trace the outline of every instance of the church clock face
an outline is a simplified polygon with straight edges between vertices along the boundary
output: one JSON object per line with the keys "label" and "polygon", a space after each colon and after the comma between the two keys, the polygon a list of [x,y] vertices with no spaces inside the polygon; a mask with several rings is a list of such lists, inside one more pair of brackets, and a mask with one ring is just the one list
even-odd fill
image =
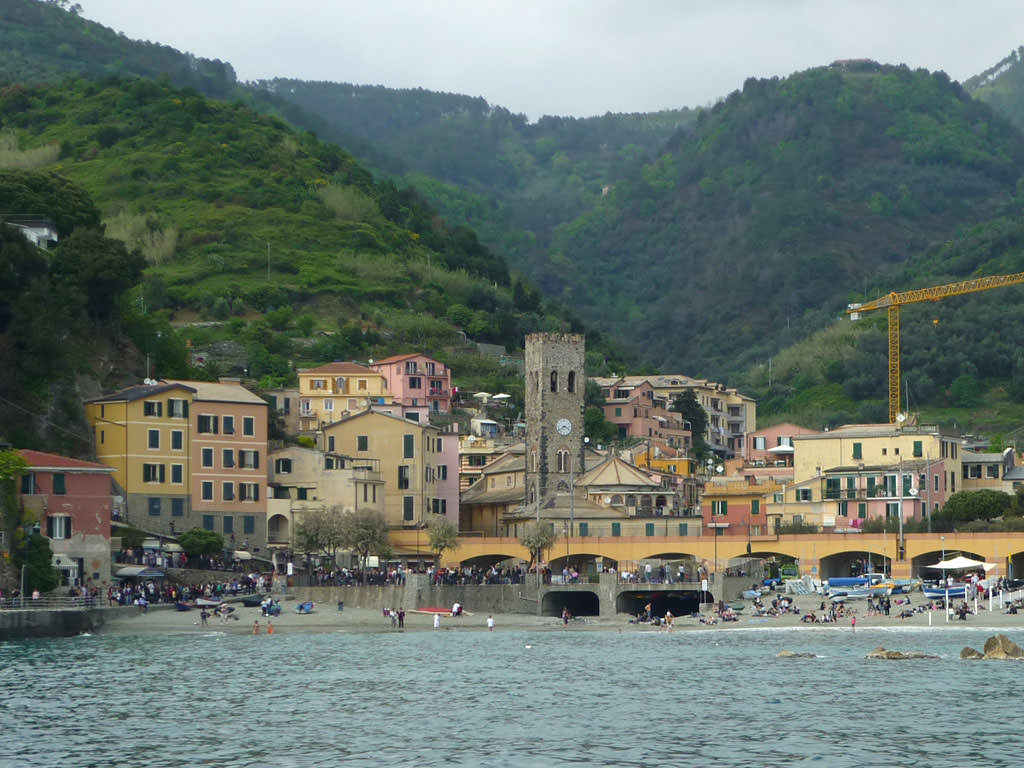
{"label": "church clock face", "polygon": [[572,425],[568,418],[560,418],[556,423],[555,428],[559,435],[568,436],[572,430]]}

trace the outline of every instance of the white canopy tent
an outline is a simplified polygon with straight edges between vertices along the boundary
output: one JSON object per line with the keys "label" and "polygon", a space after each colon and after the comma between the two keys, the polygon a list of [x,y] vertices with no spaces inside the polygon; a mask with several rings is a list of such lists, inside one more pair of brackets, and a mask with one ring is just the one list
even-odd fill
{"label": "white canopy tent", "polygon": [[982,568],[987,572],[997,567],[995,563],[988,563],[971,559],[961,555],[926,567],[944,570],[960,570],[974,568]]}

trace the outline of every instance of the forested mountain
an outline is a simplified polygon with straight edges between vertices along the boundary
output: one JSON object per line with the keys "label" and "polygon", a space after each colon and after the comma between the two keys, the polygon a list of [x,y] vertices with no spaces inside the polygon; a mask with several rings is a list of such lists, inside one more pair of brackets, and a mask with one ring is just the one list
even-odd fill
{"label": "forested mountain", "polygon": [[[510,277],[504,261],[480,244],[471,229],[449,228],[416,193],[380,182],[342,150],[240,105],[207,100],[194,90],[145,79],[117,82],[108,81],[67,80],[60,85],[0,88],[0,167],[12,168],[0,175],[0,213],[44,214],[55,218],[62,237],[46,279],[68,285],[60,264],[81,247],[79,228],[95,233],[73,274],[123,272],[122,280],[97,303],[89,286],[85,302],[92,325],[55,313],[48,318],[83,335],[91,328],[113,346],[120,337],[133,341],[138,355],[85,360],[82,350],[104,351],[102,343],[77,343],[73,364],[46,369],[38,382],[20,367],[45,364],[17,346],[41,333],[22,335],[34,306],[19,292],[0,300],[7,344],[0,346],[0,368],[15,377],[6,392],[14,407],[37,413],[48,403],[47,384],[69,385],[76,371],[113,384],[120,377],[244,374],[271,384],[289,379],[298,364],[423,349],[436,352],[465,344],[464,338],[517,347],[525,333],[548,328],[576,327],[571,317],[551,314],[532,285]],[[0,269],[17,286],[26,250],[7,231]],[[463,375],[495,376],[494,391],[522,388],[513,374],[467,359]],[[106,250],[132,262],[124,270],[98,260],[101,223],[110,239]],[[185,340],[210,355],[205,371],[191,370]],[[119,300],[146,269],[141,285]]]}
{"label": "forested mountain", "polygon": [[1024,45],[988,69],[964,82],[964,87],[973,97],[990,105],[994,111],[1006,117],[1018,127],[1024,130]]}
{"label": "forested mountain", "polygon": [[[545,117],[534,123],[477,97],[285,79],[239,85],[229,65],[134,41],[37,0],[9,0],[0,9],[0,83],[57,82],[68,73],[164,79],[158,88],[112,81],[47,89],[8,88],[3,123],[19,143],[6,156],[63,172],[94,196],[110,232],[147,253],[143,293],[128,305],[125,327],[147,352],[182,336],[165,322],[225,322],[231,331],[190,327],[193,344],[211,346],[234,334],[253,373],[279,377],[295,359],[344,356],[383,345],[438,345],[461,329],[473,338],[515,345],[524,330],[577,322],[546,302],[518,274],[528,274],[573,311],[617,337],[651,368],[724,379],[760,397],[762,416],[794,418],[812,426],[885,417],[885,317],[854,325],[833,323],[847,301],[984,274],[1021,270],[1024,143],[1012,121],[1021,51],[967,84],[991,109],[940,74],[872,64],[813,69],[784,79],[752,80],[711,109],[577,119]],[[995,400],[990,422],[1005,421],[1024,398],[1019,287],[908,310],[904,319],[904,370],[911,403],[947,420],[962,418],[970,390]],[[288,129],[275,116],[343,146],[345,152]],[[231,106],[205,101],[193,90],[169,91],[168,80],[232,102]],[[146,335],[131,307],[146,307]]]}
{"label": "forested mountain", "polygon": [[590,118],[542,117],[535,123],[481,98],[416,89],[396,89],[340,83],[277,79],[253,83],[259,97],[292,102],[306,114],[313,114],[342,133],[337,140],[380,171],[397,175],[415,186],[450,219],[474,227],[486,241],[516,262],[544,253],[553,229],[588,210],[611,182],[659,154],[668,138],[694,120],[696,112],[686,109],[640,114],[609,114]]}
{"label": "forested mountain", "polygon": [[873,65],[859,71],[820,67],[782,80],[748,80],[743,89],[699,116],[695,131],[678,135],[658,160],[617,185],[595,209],[558,232],[549,263],[534,268],[548,291],[565,295],[587,317],[600,319],[613,333],[643,340],[648,358],[668,368],[726,376],[807,334],[844,307],[848,299],[906,287],[896,277],[913,273],[914,260],[930,246],[953,237],[960,229],[1018,210],[1017,183],[1024,160],[1024,141],[1018,131],[941,74]]}

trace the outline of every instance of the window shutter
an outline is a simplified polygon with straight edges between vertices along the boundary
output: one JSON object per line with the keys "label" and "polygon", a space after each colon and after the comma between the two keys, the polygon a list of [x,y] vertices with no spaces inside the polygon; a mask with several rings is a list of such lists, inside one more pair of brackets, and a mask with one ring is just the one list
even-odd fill
{"label": "window shutter", "polygon": [[255,469],[259,469],[259,451],[253,451],[253,465]]}
{"label": "window shutter", "polygon": [[46,536],[51,539],[54,537],[54,518],[48,516],[46,520]]}
{"label": "window shutter", "polygon": [[165,471],[166,473],[166,466],[163,464],[159,464],[159,480],[161,483],[165,482],[166,476]]}

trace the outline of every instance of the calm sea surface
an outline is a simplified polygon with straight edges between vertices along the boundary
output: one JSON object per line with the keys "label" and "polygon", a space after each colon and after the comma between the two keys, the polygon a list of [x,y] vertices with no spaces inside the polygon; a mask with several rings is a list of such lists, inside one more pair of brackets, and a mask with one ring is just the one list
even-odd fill
{"label": "calm sea surface", "polygon": [[[1024,764],[1019,727],[1020,662],[963,662],[957,657],[964,644],[980,648],[991,632],[972,629],[860,630],[838,629],[748,629],[675,632],[581,631],[412,632],[403,634],[284,634],[262,636],[187,633],[161,637],[96,636],[0,644],[0,766],[16,768],[71,766],[217,766],[577,766],[1019,766]],[[877,646],[942,654],[939,660],[889,662],[864,660],[865,653]],[[783,649],[820,654],[820,659],[776,659]],[[1024,646],[1024,632],[1012,632],[1009,637]]]}

